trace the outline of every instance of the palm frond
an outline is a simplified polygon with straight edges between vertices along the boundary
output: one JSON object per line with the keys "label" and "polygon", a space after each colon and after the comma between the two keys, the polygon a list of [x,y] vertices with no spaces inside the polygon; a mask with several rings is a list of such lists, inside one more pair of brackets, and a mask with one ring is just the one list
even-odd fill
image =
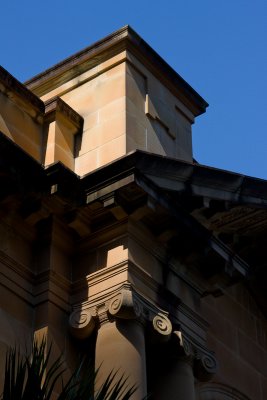
{"label": "palm frond", "polygon": [[7,350],[6,359],[3,392],[0,400],[51,400],[56,385],[61,381],[61,391],[58,396],[58,400],[129,400],[132,395],[136,390],[136,387],[129,387],[127,380],[124,376],[118,376],[118,372],[111,372],[106,379],[96,394],[94,393],[95,383],[97,377],[98,371],[95,372],[91,362],[83,359],[80,363],[71,376],[64,384],[63,381],[63,375],[65,371],[63,364],[63,360],[61,356],[54,361],[50,362],[51,357],[52,345],[47,348],[47,342],[44,337],[39,345],[36,341],[33,341],[31,354],[22,355],[17,347]]}
{"label": "palm frond", "polygon": [[19,395],[23,392],[26,376],[26,367],[25,363],[21,359],[19,350],[15,347],[14,349],[9,349],[6,355],[6,359],[4,381],[3,394],[2,396],[3,400],[12,400],[19,399]]}

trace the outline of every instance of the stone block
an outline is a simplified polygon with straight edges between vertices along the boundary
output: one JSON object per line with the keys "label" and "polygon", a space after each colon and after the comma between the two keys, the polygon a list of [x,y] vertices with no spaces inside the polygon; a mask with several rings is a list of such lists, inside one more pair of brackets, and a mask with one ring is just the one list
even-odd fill
{"label": "stone block", "polygon": [[126,93],[125,82],[125,76],[123,75],[116,75],[111,79],[101,83],[96,87],[97,91],[95,94],[96,101],[98,108],[102,107],[122,97],[125,97]]}
{"label": "stone block", "polygon": [[99,110],[96,111],[91,113],[87,115],[86,116],[85,121],[84,119],[84,123],[83,130],[84,132],[96,126],[99,122]]}
{"label": "stone block", "polygon": [[127,146],[126,151],[129,152],[137,149],[142,150],[147,150],[147,129],[142,120],[132,116],[127,113],[126,118],[126,136]]}
{"label": "stone block", "polygon": [[4,95],[0,92],[0,130],[8,137],[12,140],[24,150],[30,154],[34,158],[38,161],[41,161],[41,151],[42,133],[43,129],[41,124],[38,123],[30,116]]}
{"label": "stone block", "polygon": [[206,319],[209,324],[209,332],[226,346],[233,351],[238,351],[238,329],[233,322],[226,319],[211,306],[210,307],[208,299],[203,299],[201,302],[201,313],[204,319]]}
{"label": "stone block", "polygon": [[110,162],[115,160],[120,157],[126,154],[126,139],[125,135],[122,135],[108,142],[102,146],[97,149],[98,153],[98,167],[100,167]]}
{"label": "stone block", "polygon": [[249,299],[250,295],[247,290],[244,286],[243,283],[238,283],[234,285],[227,289],[227,293],[237,302],[241,304],[244,308],[249,309]]}
{"label": "stone block", "polygon": [[[134,105],[137,109],[142,110],[143,114],[145,111],[145,102],[146,98],[147,86],[146,77],[143,75],[130,65],[128,63],[126,70],[126,95],[127,101],[130,100]],[[145,119],[145,115],[144,113],[144,117]]]}
{"label": "stone block", "polygon": [[75,159],[75,173],[81,176],[82,176],[92,171],[98,167],[98,151],[99,150],[95,149],[93,150],[88,152],[76,158]]}
{"label": "stone block", "polygon": [[162,140],[167,133],[165,127],[155,120],[151,120],[150,122],[149,120],[149,126],[147,130],[147,151],[150,152],[162,155],[166,155],[166,153],[164,147],[164,139]]}
{"label": "stone block", "polygon": [[98,105],[96,101],[96,95],[95,95],[97,88],[97,79],[92,81],[86,82],[83,86],[79,86],[72,91],[62,96],[62,99],[80,114],[84,118],[84,122],[86,125],[86,116],[98,111]]}
{"label": "stone block", "polygon": [[101,122],[94,127],[83,132],[80,149],[78,151],[79,156],[84,154],[92,150],[100,147],[124,134],[125,134],[125,120],[124,113],[120,113],[122,114],[117,114],[113,115],[113,117],[108,120]]}
{"label": "stone block", "polygon": [[116,116],[119,117],[120,115],[121,119],[125,119],[125,111],[126,99],[125,97],[121,97],[109,103],[102,107],[98,110],[98,123],[101,123],[109,121]]}
{"label": "stone block", "polygon": [[267,352],[265,351],[246,335],[239,331],[238,335],[239,347],[239,351],[240,355],[246,362],[252,366],[260,373],[267,377],[267,362],[266,364],[267,356]]}
{"label": "stone block", "polygon": [[147,249],[145,243],[142,244],[138,242],[133,238],[129,238],[128,249],[129,247],[129,260],[136,266],[142,270],[156,282],[161,284],[163,279],[162,272],[162,266],[158,259]]}
{"label": "stone block", "polygon": [[91,80],[87,81],[82,85],[75,88],[70,92],[63,95],[62,99],[74,109],[82,116],[84,117],[86,125],[86,116],[98,111],[102,107],[113,101],[125,96],[125,75],[124,70],[125,68],[124,63],[120,65],[116,66],[107,72],[103,74],[98,75]]}
{"label": "stone block", "polygon": [[236,323],[238,320],[238,326],[240,330],[241,330],[250,337],[256,341],[256,320],[254,316],[249,313],[246,309],[236,302],[226,294],[225,295],[216,299],[216,305],[218,313],[231,322]]}
{"label": "stone block", "polygon": [[238,355],[231,351],[218,340],[213,336],[209,335],[208,346],[215,351],[216,357],[218,361],[219,368],[217,373],[214,379],[218,382],[231,386],[238,390],[242,393],[246,394],[250,400],[257,400],[261,398],[260,378],[260,374],[252,367],[245,361],[241,359]]}
{"label": "stone block", "polygon": [[266,400],[267,398],[267,378],[262,376],[261,379],[261,390],[262,394],[261,396],[261,400]]}
{"label": "stone block", "polygon": [[[26,305],[19,297],[14,294],[11,294],[3,288],[3,291],[1,288],[0,318],[1,324],[0,337],[0,341],[8,346],[13,346],[16,344],[24,346],[28,343],[28,340],[31,340],[31,332],[33,321],[33,310]],[[2,302],[2,296],[5,296],[5,300],[4,298]]]}
{"label": "stone block", "polygon": [[[7,291],[7,295],[8,299],[12,299],[12,298],[16,292],[16,296],[26,303],[31,303],[32,299],[32,285],[30,281],[31,275],[27,269],[22,266],[19,268],[14,267],[15,262],[12,269],[9,263],[5,266],[5,262],[0,264],[2,274],[1,279],[1,284],[5,287]],[[5,303],[6,299],[3,299],[3,304]],[[7,302],[7,307],[9,306]]]}
{"label": "stone block", "polygon": [[74,282],[79,279],[81,279],[94,272],[97,271],[98,267],[97,258],[97,249],[96,251],[95,249],[90,251],[80,252],[79,253],[75,259],[75,268],[73,268],[72,277],[73,282]]}
{"label": "stone block", "polygon": [[262,319],[257,318],[256,321],[257,340],[257,344],[262,347],[266,352],[267,350],[267,322],[265,318],[260,318]]}
{"label": "stone block", "polygon": [[125,76],[126,70],[126,66],[125,62],[122,62],[121,55],[118,55],[117,60],[119,63],[115,61],[116,57],[113,58],[113,61],[107,61],[100,66],[99,68],[99,72],[103,71],[101,75],[102,75],[104,79],[109,80],[113,79],[121,75]]}
{"label": "stone block", "polygon": [[97,251],[97,263],[98,267],[97,268],[98,270],[104,268],[113,266],[128,261],[128,242],[127,238],[122,238],[114,241],[104,246],[99,247]]}
{"label": "stone block", "polygon": [[3,213],[1,216],[2,220],[0,226],[0,251],[6,254],[14,260],[23,265],[30,265],[32,258],[32,251],[30,238],[28,237],[22,222],[24,222],[19,219],[12,220],[14,224],[12,227],[9,220],[8,223],[5,223],[5,216]]}
{"label": "stone block", "polygon": [[[44,164],[46,166],[59,161],[72,170],[74,170],[74,137],[72,137],[72,146],[70,147],[67,143],[63,143],[64,139],[62,137],[62,132],[56,126],[54,134],[49,130],[48,136],[49,136],[48,140],[49,142],[45,149]],[[57,140],[61,141],[62,145],[57,144]]]}

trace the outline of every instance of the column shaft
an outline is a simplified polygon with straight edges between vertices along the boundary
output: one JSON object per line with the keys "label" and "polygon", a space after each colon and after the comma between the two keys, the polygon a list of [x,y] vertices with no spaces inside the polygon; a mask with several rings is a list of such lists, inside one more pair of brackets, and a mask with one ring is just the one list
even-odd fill
{"label": "column shaft", "polygon": [[153,399],[158,400],[195,400],[194,378],[192,368],[189,361],[185,359],[181,358],[181,359],[176,360],[164,361],[169,364],[167,364],[162,376],[158,376],[153,395]]}
{"label": "column shaft", "polygon": [[118,376],[119,378],[123,373],[124,377],[128,377],[127,383],[130,387],[134,385],[138,386],[137,390],[131,398],[133,400],[141,400],[146,394],[146,369],[145,348],[145,344],[143,327],[137,320],[123,320],[117,319],[112,322],[107,322],[102,325],[98,331],[96,345],[96,368],[100,368],[97,378],[97,388],[99,388],[107,376],[112,371],[118,371]]}

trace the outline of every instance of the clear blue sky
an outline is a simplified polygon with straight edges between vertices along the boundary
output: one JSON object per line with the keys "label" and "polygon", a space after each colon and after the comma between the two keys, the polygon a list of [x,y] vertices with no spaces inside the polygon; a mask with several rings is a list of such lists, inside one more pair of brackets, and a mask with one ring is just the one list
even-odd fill
{"label": "clear blue sky", "polygon": [[0,45],[0,64],[18,79],[23,81],[38,73],[123,26],[129,23],[210,105],[206,114],[196,119],[193,129],[194,156],[200,163],[267,179],[267,9],[267,0],[176,0],[162,1],[130,0],[126,1],[54,0],[39,1],[27,0],[5,0],[1,4]]}

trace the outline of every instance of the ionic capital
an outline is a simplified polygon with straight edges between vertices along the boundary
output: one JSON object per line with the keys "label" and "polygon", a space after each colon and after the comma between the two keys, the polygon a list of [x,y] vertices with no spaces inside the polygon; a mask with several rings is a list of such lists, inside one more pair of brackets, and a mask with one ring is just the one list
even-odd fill
{"label": "ionic capital", "polygon": [[95,321],[93,316],[90,310],[85,308],[85,309],[80,306],[75,309],[71,314],[69,318],[69,324],[70,330],[73,336],[79,339],[84,339],[90,336],[93,331],[95,327]]}
{"label": "ionic capital", "polygon": [[161,312],[159,312],[159,313],[155,315],[152,321],[152,324],[155,332],[161,336],[161,340],[165,340],[165,341],[169,340],[170,337],[172,332],[172,326],[171,322],[167,316]]}
{"label": "ionic capital", "polygon": [[69,320],[70,330],[75,337],[82,339],[88,337],[93,331],[96,326],[98,327],[115,319],[133,320],[137,320],[145,326],[150,328],[154,333],[153,337],[156,337],[162,340],[169,340],[172,332],[172,324],[168,317],[168,313],[158,307],[133,289],[131,285],[127,284],[122,286],[118,289],[104,298],[97,299],[78,305],[74,306],[74,310],[70,316]]}
{"label": "ionic capital", "polygon": [[142,312],[141,306],[131,290],[128,288],[122,288],[119,293],[116,294],[108,303],[108,311],[111,316],[119,318],[128,319],[135,319],[140,317]]}
{"label": "ionic capital", "polygon": [[203,382],[208,381],[213,377],[217,370],[217,361],[215,357],[213,352],[205,350],[206,349],[198,349],[196,355],[194,365],[194,373],[197,378],[201,381]]}
{"label": "ionic capital", "polygon": [[172,343],[174,344],[172,347],[172,354],[181,357],[183,356],[189,360],[193,360],[195,355],[195,349],[193,345],[181,331],[180,331],[174,330],[176,331],[173,331],[172,339]]}
{"label": "ionic capital", "polygon": [[180,331],[174,331],[172,337],[172,346],[170,351],[173,357],[175,355],[179,357],[182,357],[191,363],[192,365],[195,377],[201,381],[209,381],[216,372],[217,368],[217,362],[213,352],[204,347],[202,344],[198,343],[187,335]]}

